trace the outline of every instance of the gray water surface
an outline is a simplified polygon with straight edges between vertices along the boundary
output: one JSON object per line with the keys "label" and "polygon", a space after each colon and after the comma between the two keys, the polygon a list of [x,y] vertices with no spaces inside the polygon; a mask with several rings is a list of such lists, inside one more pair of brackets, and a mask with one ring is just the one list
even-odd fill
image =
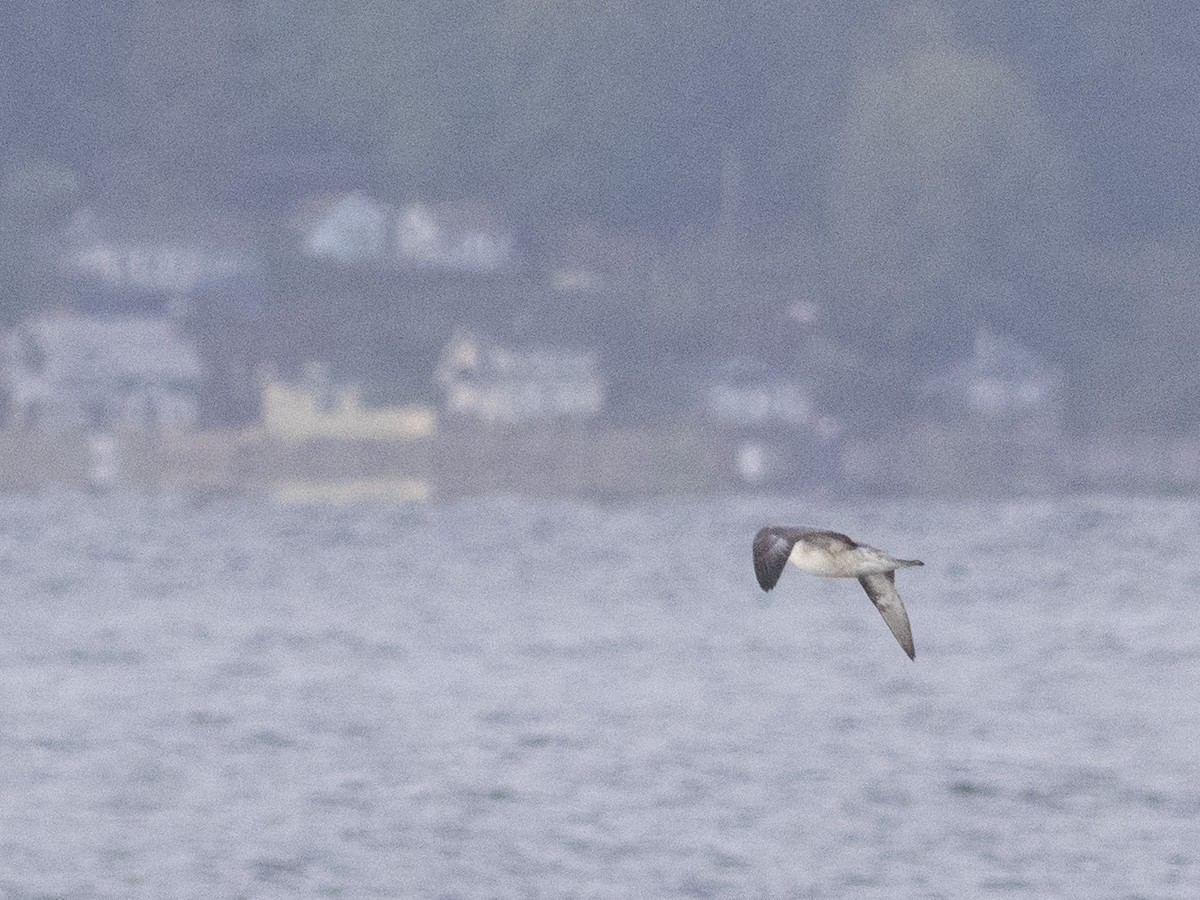
{"label": "gray water surface", "polygon": [[[780,498],[669,501],[617,506],[494,499],[406,509],[284,510],[233,500],[202,504],[174,496],[0,498],[0,898],[252,897],[579,898],[728,897],[1200,897],[1200,500],[1075,499],[1047,502],[833,504]],[[899,573],[919,653],[909,662],[855,582],[787,573],[771,596],[756,588],[748,548],[755,528],[772,522],[832,526],[927,566]]]}

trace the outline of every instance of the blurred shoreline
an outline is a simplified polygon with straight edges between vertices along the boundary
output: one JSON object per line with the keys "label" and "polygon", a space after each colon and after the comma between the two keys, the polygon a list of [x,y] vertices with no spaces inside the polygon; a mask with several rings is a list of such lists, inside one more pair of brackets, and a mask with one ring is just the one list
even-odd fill
{"label": "blurred shoreline", "polygon": [[819,448],[772,436],[754,438],[704,426],[672,425],[655,428],[571,427],[540,429],[492,428],[440,429],[428,437],[406,440],[315,438],[288,440],[259,428],[167,431],[163,432],[0,430],[0,492],[31,492],[56,489],[124,489],[265,495],[287,503],[340,503],[374,499],[408,502],[432,498],[504,493],[534,497],[630,498],[659,495],[695,495],[749,489],[918,496],[1049,496],[1080,491],[1184,493],[1200,488],[1200,439],[1106,434],[1071,437],[973,429],[918,428],[868,441],[857,439]]}

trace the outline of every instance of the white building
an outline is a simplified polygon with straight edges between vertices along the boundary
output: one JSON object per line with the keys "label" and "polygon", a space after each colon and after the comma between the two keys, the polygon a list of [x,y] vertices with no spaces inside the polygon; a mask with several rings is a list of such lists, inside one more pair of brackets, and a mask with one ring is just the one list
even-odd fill
{"label": "white building", "polygon": [[435,374],[435,379],[443,394],[443,412],[450,419],[470,419],[490,423],[514,423],[553,419],[582,421],[593,419],[601,413],[604,403],[604,390],[596,354],[590,351],[548,346],[514,349],[484,340],[470,333],[460,333],[453,336],[444,349]]}
{"label": "white building", "polygon": [[100,317],[62,314],[41,316],[24,322],[10,332],[4,342],[4,379],[9,422],[18,427],[40,427],[54,429],[114,428],[145,429],[190,428],[197,424],[202,368],[193,345],[179,333],[171,320],[160,317]]}
{"label": "white building", "polygon": [[807,384],[798,379],[781,374],[757,360],[739,358],[727,362],[709,383],[705,400],[706,411],[712,420],[733,428],[746,430],[783,428],[811,432],[823,439],[833,438],[841,429],[834,418],[819,409]]}
{"label": "white building", "polygon": [[403,266],[485,274],[503,271],[510,265],[514,254],[514,241],[510,231],[490,208],[481,203],[461,201],[435,204],[409,203],[399,210],[396,217],[395,249],[397,261]]}
{"label": "white building", "polygon": [[376,264],[416,270],[433,270],[492,275],[510,268],[515,254],[513,232],[488,204],[468,200],[433,203],[411,202],[398,207],[356,191],[303,204],[295,216],[303,253],[310,258],[323,259],[345,265]]}
{"label": "white building", "polygon": [[316,204],[305,212],[302,239],[302,249],[306,256],[330,260],[345,265],[381,260],[389,254],[388,240],[390,221],[394,214],[392,207],[356,191],[342,195],[322,204]]}
{"label": "white building", "polygon": [[231,280],[261,276],[261,259],[254,245],[249,224],[238,218],[205,210],[179,208],[135,207],[98,210],[86,207],[78,210],[54,239],[51,249],[59,275],[71,281],[85,281],[117,291],[158,293],[169,297],[185,297]]}

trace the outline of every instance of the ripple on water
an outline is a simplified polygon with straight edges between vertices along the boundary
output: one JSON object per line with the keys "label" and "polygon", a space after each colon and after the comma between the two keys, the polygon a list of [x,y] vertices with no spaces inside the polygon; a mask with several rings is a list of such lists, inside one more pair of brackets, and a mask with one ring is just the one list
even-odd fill
{"label": "ripple on water", "polygon": [[[248,896],[257,893],[357,896],[523,896],[663,897],[936,896],[1200,896],[1200,765],[1194,752],[1200,721],[1200,619],[1194,615],[1200,502],[1102,499],[915,504],[741,497],[618,505],[528,502],[510,498],[435,504],[417,509],[277,510],[229,499],[207,504],[116,495],[0,499],[0,568],[7,613],[0,635],[0,739],[6,791],[0,814],[1,886],[15,896]],[[902,658],[866,599],[843,582],[798,577],[763,596],[749,573],[747,542],[757,524],[793,518],[837,527],[927,560],[903,587],[920,650],[915,666]]]}

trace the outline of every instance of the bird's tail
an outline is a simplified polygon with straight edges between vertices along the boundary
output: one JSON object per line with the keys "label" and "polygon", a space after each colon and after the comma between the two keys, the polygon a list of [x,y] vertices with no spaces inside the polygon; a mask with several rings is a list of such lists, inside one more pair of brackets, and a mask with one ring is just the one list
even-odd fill
{"label": "bird's tail", "polygon": [[897,568],[920,566],[924,565],[923,561],[914,559],[910,560],[897,560]]}

